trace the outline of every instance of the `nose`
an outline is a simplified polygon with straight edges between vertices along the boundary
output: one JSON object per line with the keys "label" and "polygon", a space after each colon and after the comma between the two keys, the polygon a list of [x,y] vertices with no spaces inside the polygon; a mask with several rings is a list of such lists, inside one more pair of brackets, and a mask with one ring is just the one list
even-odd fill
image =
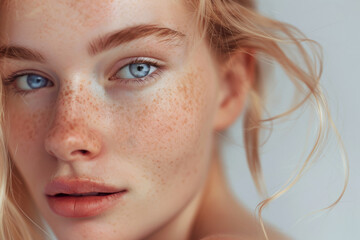
{"label": "nose", "polygon": [[78,99],[85,99],[84,92],[77,93],[73,90],[71,94],[68,93],[64,94],[60,97],[55,105],[53,117],[47,134],[45,138],[45,150],[51,155],[55,157],[59,160],[71,162],[71,161],[84,160],[89,160],[95,158],[100,153],[102,146],[101,137],[98,131],[90,127],[96,125],[91,123],[92,118],[91,115],[97,111],[91,110],[92,108],[86,99],[82,101]]}

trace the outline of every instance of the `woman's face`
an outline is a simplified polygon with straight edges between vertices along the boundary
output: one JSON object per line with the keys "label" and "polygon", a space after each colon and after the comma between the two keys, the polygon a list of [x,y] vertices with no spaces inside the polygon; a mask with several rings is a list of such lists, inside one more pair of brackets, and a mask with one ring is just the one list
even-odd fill
{"label": "woman's face", "polygon": [[[19,170],[40,212],[60,239],[140,239],[159,230],[189,207],[203,186],[207,173],[212,151],[215,127],[214,121],[218,105],[218,67],[205,42],[201,42],[193,52],[189,40],[195,32],[191,13],[182,2],[165,0],[113,0],[91,1],[22,0],[13,2],[6,13],[6,20],[1,27],[2,45],[17,47],[2,56],[2,81],[15,80],[6,86],[6,125],[9,149],[12,159]],[[57,212],[49,204],[47,195],[51,181],[59,180],[61,184],[74,180],[88,180],[112,186],[119,190],[126,190],[111,208],[103,211],[89,210],[81,204],[56,205]],[[154,29],[154,25],[168,30]],[[55,189],[59,185],[53,184],[50,188]],[[62,211],[70,205],[74,208]]]}

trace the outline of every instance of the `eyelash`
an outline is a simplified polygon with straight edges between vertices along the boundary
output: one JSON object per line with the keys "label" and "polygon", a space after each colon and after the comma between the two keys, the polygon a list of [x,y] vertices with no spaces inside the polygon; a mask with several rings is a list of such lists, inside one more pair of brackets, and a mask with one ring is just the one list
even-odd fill
{"label": "eyelash", "polygon": [[[140,86],[139,87],[149,83],[154,80],[162,73],[163,69],[163,68],[159,63],[158,61],[152,59],[148,59],[140,57],[138,57],[133,60],[117,70],[113,76],[109,78],[109,80],[113,80],[120,81],[121,84],[125,84],[126,85],[130,83],[128,82],[133,82],[130,84],[134,84],[138,86]],[[157,68],[154,72],[147,76],[142,78],[132,78],[124,79],[118,78],[116,77],[116,73],[128,66],[132,64],[140,64],[142,63],[147,64],[151,66],[153,66]]]}
{"label": "eyelash", "polygon": [[[108,79],[111,80],[115,80],[121,84],[125,84],[126,85],[131,84],[135,84],[137,88],[143,86],[146,84],[151,82],[161,75],[163,69],[161,65],[155,60],[142,58],[143,57],[138,57],[133,60],[120,68]],[[132,64],[140,64],[143,63],[157,68],[152,73],[142,78],[117,78],[116,75],[119,71],[127,67]],[[38,75],[50,81],[47,77],[44,77],[40,74],[35,71],[26,71],[24,72],[12,74],[3,80],[5,86],[14,85],[16,79],[23,76],[28,75]],[[15,95],[19,94],[23,96],[36,92],[42,88],[31,90],[22,90],[18,89],[14,86],[12,86],[12,91]]]}
{"label": "eyelash", "polygon": [[[20,77],[27,75],[34,74],[41,76],[38,73],[29,71],[26,71],[24,72],[12,74],[9,76],[3,79],[3,84],[6,86],[11,86],[11,91],[9,91],[15,95],[19,94],[23,96],[29,94],[33,93],[41,89],[27,90],[20,90],[16,87],[12,85],[15,85],[15,80]],[[48,79],[47,77],[46,79]]]}

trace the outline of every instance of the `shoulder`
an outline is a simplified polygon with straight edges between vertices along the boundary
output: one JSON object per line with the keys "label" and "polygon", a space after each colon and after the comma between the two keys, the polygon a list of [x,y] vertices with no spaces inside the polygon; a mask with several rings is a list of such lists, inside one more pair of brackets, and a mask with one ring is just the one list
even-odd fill
{"label": "shoulder", "polygon": [[213,235],[202,238],[199,240],[256,240],[252,238],[239,237],[241,236],[227,235],[222,234],[220,235]]}
{"label": "shoulder", "polygon": [[[221,234],[217,234],[215,235],[211,235],[204,237],[198,240],[255,240],[264,239],[264,237],[244,236],[235,235]],[[290,238],[281,234],[271,234],[270,237],[271,235],[270,239],[285,240],[290,240]]]}

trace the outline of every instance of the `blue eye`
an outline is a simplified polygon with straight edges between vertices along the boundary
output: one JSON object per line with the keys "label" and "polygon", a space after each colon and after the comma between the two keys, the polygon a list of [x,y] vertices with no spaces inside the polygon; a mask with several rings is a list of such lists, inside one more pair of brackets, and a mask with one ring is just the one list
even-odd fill
{"label": "blue eye", "polygon": [[[32,74],[27,74],[29,75],[24,75],[18,78],[18,87],[20,87],[20,85],[24,88],[26,88],[30,90],[32,89],[36,89],[44,87],[47,85],[48,81],[47,79],[41,76]],[[30,86],[30,88],[27,88],[27,86]]]}
{"label": "blue eye", "polygon": [[51,81],[46,78],[36,74],[32,74],[28,74],[16,75],[9,78],[3,82],[7,85],[13,85],[12,87],[15,93],[19,93],[24,95],[35,91],[44,87],[51,86],[53,85]]}
{"label": "blue eye", "polygon": [[149,75],[154,72],[157,68],[157,67],[147,63],[133,63],[127,65],[118,71],[115,76],[116,78],[125,79],[139,78],[143,78]]}

